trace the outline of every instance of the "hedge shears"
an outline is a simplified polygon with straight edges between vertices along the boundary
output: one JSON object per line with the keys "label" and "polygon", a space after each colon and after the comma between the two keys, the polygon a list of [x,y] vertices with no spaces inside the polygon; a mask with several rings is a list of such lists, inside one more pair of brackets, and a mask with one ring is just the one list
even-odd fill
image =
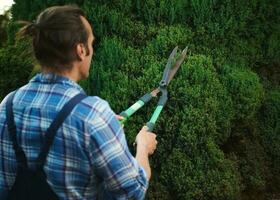
{"label": "hedge shears", "polygon": [[146,123],[147,128],[148,126],[148,131],[152,131],[159,116],[168,99],[168,94],[167,87],[170,82],[173,78],[180,67],[182,63],[186,57],[188,47],[185,48],[180,55],[176,61],[175,58],[178,48],[178,46],[176,46],[171,53],[169,57],[163,73],[163,75],[158,87],[151,92],[144,95],[135,103],[127,109],[119,114],[119,115],[123,117],[123,119],[119,121],[123,125],[128,119],[130,117],[138,110],[151,100],[153,97],[157,97],[157,95],[161,92],[161,96],[159,100],[156,108],[149,122]]}

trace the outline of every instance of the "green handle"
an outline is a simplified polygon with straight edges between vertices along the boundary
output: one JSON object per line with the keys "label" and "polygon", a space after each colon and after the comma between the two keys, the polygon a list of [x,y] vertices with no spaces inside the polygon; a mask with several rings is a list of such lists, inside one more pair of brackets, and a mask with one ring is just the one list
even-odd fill
{"label": "green handle", "polygon": [[163,108],[163,107],[162,105],[158,105],[152,116],[150,120],[146,125],[148,126],[148,131],[153,131],[153,129],[158,118]]}
{"label": "green handle", "polygon": [[126,117],[130,117],[132,115],[139,109],[143,106],[144,106],[145,103],[143,101],[139,100],[130,107],[126,110],[124,112],[126,116]]}
{"label": "green handle", "polygon": [[121,116],[125,118],[122,120],[120,120],[120,123],[123,125],[128,119],[131,115],[132,115],[139,109],[146,104],[141,100],[139,100],[131,106],[126,110],[120,113]]}

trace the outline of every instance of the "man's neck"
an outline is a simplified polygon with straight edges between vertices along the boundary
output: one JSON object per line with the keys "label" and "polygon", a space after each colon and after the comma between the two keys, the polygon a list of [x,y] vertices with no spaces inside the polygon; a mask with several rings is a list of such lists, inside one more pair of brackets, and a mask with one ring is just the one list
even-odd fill
{"label": "man's neck", "polygon": [[57,71],[47,67],[42,67],[42,73],[46,74],[50,73],[60,75],[58,76],[63,76],[75,82],[77,82],[81,79],[79,73],[77,72],[75,67],[74,67],[70,70]]}

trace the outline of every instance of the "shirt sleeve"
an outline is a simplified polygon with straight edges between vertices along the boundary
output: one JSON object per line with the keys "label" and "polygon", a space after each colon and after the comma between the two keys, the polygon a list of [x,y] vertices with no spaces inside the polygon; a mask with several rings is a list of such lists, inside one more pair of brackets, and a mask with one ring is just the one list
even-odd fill
{"label": "shirt sleeve", "polygon": [[92,162],[96,172],[97,176],[101,178],[103,182],[106,191],[112,195],[114,199],[144,199],[146,191],[148,187],[148,182],[146,174],[143,168],[142,168],[131,154],[128,148],[125,136],[122,128],[114,113],[110,108],[107,102],[104,101],[105,107],[99,115],[94,118],[93,126],[91,126],[90,135],[91,133],[91,154]]}

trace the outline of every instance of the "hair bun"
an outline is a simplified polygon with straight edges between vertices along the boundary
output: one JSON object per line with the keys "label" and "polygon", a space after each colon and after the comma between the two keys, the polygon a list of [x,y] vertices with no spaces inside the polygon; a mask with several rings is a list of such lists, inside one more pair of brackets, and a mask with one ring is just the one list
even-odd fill
{"label": "hair bun", "polygon": [[27,25],[26,26],[26,31],[28,35],[33,36],[37,35],[37,34],[39,30],[39,26],[35,23],[31,23]]}

